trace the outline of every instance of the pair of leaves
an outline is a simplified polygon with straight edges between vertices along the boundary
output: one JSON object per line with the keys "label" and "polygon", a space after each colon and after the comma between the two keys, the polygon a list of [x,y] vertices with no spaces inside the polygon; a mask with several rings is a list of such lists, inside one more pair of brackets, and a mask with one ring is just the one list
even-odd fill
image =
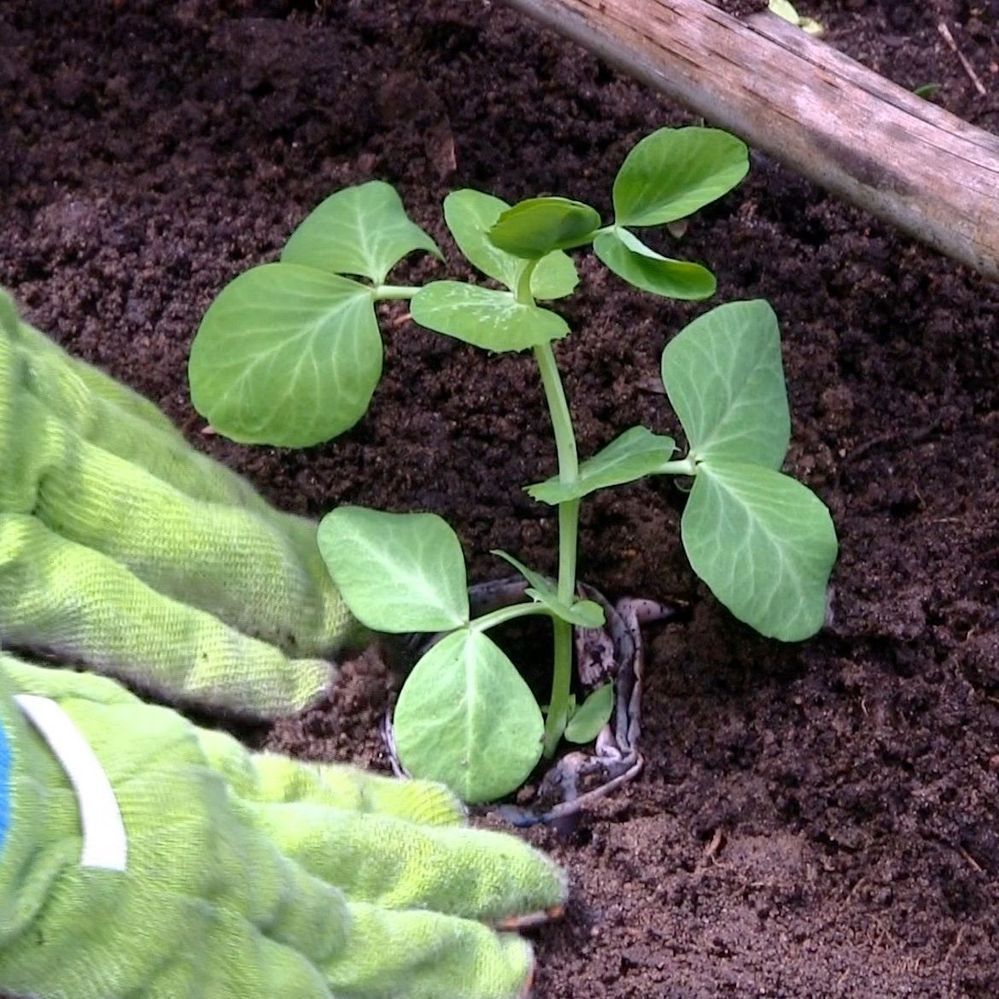
{"label": "pair of leaves", "polygon": [[828,509],[807,487],[778,471],[788,448],[790,424],[776,315],[765,300],[721,305],[690,324],[664,348],[661,371],[666,392],[686,433],[697,474],[681,520],[681,538],[693,568],[734,615],[767,636],[789,641],[801,640],[817,632],[825,620],[827,582],[837,553],[837,539]]}
{"label": "pair of leaves", "polygon": [[[374,308],[377,287],[404,256],[419,249],[441,257],[435,242],[408,218],[398,195],[390,185],[375,181],[339,191],[322,202],[294,231],[277,262],[250,269],[226,286],[206,312],[193,344],[188,368],[193,403],[218,431],[237,442],[309,447],[349,430],[365,413],[382,371],[382,346]],[[372,286],[347,278],[347,274],[368,278]]]}
{"label": "pair of leaves", "polygon": [[420,289],[411,302],[411,313],[415,321],[427,328],[495,352],[524,350],[564,337],[568,332],[566,321],[552,311],[517,300],[516,293],[526,268],[531,267],[530,290],[532,297],[543,300],[564,297],[573,291],[578,281],[575,266],[567,255],[556,250],[535,263],[510,252],[491,241],[488,235],[503,214],[511,211],[508,204],[500,199],[471,189],[452,192],[444,201],[445,220],[459,248],[468,260],[485,275],[505,285],[508,290],[502,291],[451,281],[432,282]]}
{"label": "pair of leaves", "polygon": [[524,594],[541,604],[555,617],[565,621],[575,627],[591,629],[603,627],[605,619],[604,612],[597,602],[589,600],[578,600],[568,605],[559,598],[556,587],[547,579],[540,574],[530,569],[508,553],[494,549],[491,553],[505,560],[521,574],[529,585]]}
{"label": "pair of leaves", "polygon": [[415,776],[444,782],[464,800],[473,803],[496,799],[520,786],[541,758],[544,723],[538,704],[514,665],[496,644],[470,621],[464,559],[458,538],[442,518],[431,514],[392,514],[355,507],[342,507],[325,516],[319,528],[319,546],[332,578],[358,621],[374,630],[389,633],[449,631],[418,661],[400,693],[394,716],[395,741],[401,762]]}
{"label": "pair of leaves", "polygon": [[562,198],[533,198],[502,212],[488,232],[493,245],[513,256],[535,261],[553,251],[593,243],[594,253],[610,270],[640,289],[675,299],[702,299],[713,294],[717,285],[711,272],[697,264],[667,258],[646,245],[627,227],[646,227],[670,223],[686,217],[726,193],[744,177],[748,169],[748,153],[744,143],[724,131],[706,128],[659,129],[639,142],[628,154],[615,179],[613,190],[615,223],[601,230],[599,215],[589,206]]}
{"label": "pair of leaves", "polygon": [[686,300],[702,299],[714,294],[716,283],[712,273],[698,264],[666,258],[643,243],[626,227],[646,227],[666,224],[686,217],[730,191],[748,172],[748,151],[743,142],[726,132],[708,128],[692,127],[676,129],[662,128],[640,141],[626,156],[613,185],[614,225],[601,232],[594,241],[594,252],[609,270],[638,288],[667,297]]}
{"label": "pair of leaves", "polygon": [[[666,346],[662,360],[662,381],[688,439],[690,466],[696,474],[681,522],[681,538],[693,568],[732,613],[766,636],[791,641],[812,636],[824,622],[827,582],[838,550],[835,530],[825,505],[803,485],[779,472],[791,435],[777,319],[766,301],[749,301],[721,305],[691,323]],[[662,472],[675,449],[673,440],[634,426],[581,465],[576,481],[564,484],[557,476],[526,489],[533,498],[554,505],[583,497],[594,491]]]}
{"label": "pair of leaves", "polygon": [[562,482],[558,476],[525,488],[532,498],[551,505],[555,505],[584,497],[597,490],[636,481],[659,470],[670,459],[676,448],[672,438],[655,434],[640,425],[626,431],[595,455],[580,464],[577,477],[573,482]]}
{"label": "pair of leaves", "polygon": [[445,200],[445,219],[463,253],[480,271],[507,286],[506,293],[448,281],[429,284],[414,297],[411,310],[415,321],[431,329],[493,351],[522,350],[563,337],[569,330],[562,318],[517,296],[525,266],[534,266],[529,289],[533,299],[560,298],[575,286],[575,269],[562,250],[592,243],[597,256],[609,269],[640,289],[676,299],[701,299],[715,293],[715,277],[701,265],[666,258],[639,240],[627,227],[660,225],[683,218],[721,196],[742,179],[749,167],[746,145],[726,132],[704,128],[659,129],[638,143],[627,156],[614,182],[615,223],[601,230],[599,213],[586,204],[559,197],[532,198],[511,207],[499,199],[471,190],[455,192]]}

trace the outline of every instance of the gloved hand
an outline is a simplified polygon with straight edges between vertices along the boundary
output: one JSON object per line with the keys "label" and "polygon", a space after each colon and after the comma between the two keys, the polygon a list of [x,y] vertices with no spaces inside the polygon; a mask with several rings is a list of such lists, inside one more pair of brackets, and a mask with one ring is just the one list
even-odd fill
{"label": "gloved hand", "polygon": [[329,682],[330,665],[318,656],[331,656],[356,637],[358,629],[332,584],[319,554],[313,522],[274,511],[241,477],[193,450],[150,402],[91,367],[72,358],[19,318],[9,297],[0,289],[0,637],[5,645],[52,653],[128,679],[185,703],[223,707],[244,715],[273,716],[295,712],[316,698]]}
{"label": "gloved hand", "polygon": [[197,728],[169,709],[145,705],[109,679],[32,666],[0,655],[0,990],[19,995],[81,999],[195,999],[511,999],[526,993],[532,964],[530,948],[520,937],[490,928],[513,916],[558,907],[565,895],[564,879],[555,865],[514,837],[463,828],[461,807],[442,786],[368,776],[351,769],[249,753],[227,735]]}

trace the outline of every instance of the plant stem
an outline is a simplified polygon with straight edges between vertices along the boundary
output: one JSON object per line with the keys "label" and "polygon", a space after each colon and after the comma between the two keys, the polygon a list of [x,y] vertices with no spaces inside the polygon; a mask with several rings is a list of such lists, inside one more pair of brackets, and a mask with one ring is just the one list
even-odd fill
{"label": "plant stem", "polygon": [[[573,483],[578,477],[578,456],[571,415],[551,344],[545,343],[534,348],[534,353],[540,372],[555,438],[560,482]],[[553,757],[567,724],[572,674],[572,626],[564,620],[553,618],[554,645],[552,690],[545,728],[543,751],[546,758]],[[558,505],[559,535],[559,561],[557,590],[559,601],[571,605],[575,595],[578,528],[580,500],[576,499]],[[520,304],[534,305],[531,289],[531,280],[538,261],[532,259],[525,267],[518,280],[515,296]]]}
{"label": "plant stem", "polygon": [[[555,438],[561,483],[572,483],[578,478],[578,457],[570,413],[551,345],[546,343],[533,349],[539,366]],[[544,755],[549,758],[553,756],[564,731],[567,721],[572,672],[572,627],[568,622],[553,618],[554,652],[552,690],[544,737]],[[557,589],[559,600],[570,605],[575,597],[577,544],[580,500],[575,499],[558,504],[559,532],[559,563]]]}
{"label": "plant stem", "polygon": [[484,632],[516,618],[541,614],[550,614],[549,610],[542,604],[537,602],[521,603],[499,608],[473,620],[469,626],[473,630]]}
{"label": "plant stem", "polygon": [[696,461],[689,454],[687,458],[668,461],[657,469],[655,474],[669,474],[681,476],[692,476],[696,475]]}
{"label": "plant stem", "polygon": [[371,288],[373,296],[376,300],[405,300],[410,299],[421,289],[417,286],[376,285]]}
{"label": "plant stem", "polygon": [[535,305],[533,294],[531,290],[531,285],[533,274],[539,262],[538,260],[529,260],[525,266],[518,279],[515,294],[516,301],[522,304],[529,305]]}

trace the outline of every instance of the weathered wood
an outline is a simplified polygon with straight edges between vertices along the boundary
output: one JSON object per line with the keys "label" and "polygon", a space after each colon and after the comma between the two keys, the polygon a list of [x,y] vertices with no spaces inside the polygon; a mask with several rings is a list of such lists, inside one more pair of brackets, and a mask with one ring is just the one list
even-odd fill
{"label": "weathered wood", "polygon": [[777,158],[814,181],[995,280],[999,280],[999,138],[910,93],[766,11],[740,21],[703,0],[505,0],[510,5],[534,17],[637,78]]}

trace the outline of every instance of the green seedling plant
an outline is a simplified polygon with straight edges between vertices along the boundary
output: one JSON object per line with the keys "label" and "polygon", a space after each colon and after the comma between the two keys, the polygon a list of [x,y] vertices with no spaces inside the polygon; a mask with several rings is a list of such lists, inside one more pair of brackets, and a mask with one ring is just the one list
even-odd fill
{"label": "green seedling plant", "polygon": [[[407,299],[413,320],[428,329],[494,353],[530,351],[537,366],[552,426],[558,466],[554,477],[525,487],[533,499],[556,508],[559,531],[557,576],[554,580],[497,550],[525,581],[525,602],[472,617],[462,548],[452,528],[434,514],[391,514],[353,506],[335,509],[320,523],[318,544],[332,576],[357,619],[377,632],[439,635],[408,676],[395,708],[394,733],[399,759],[413,775],[444,780],[468,802],[491,801],[519,787],[543,757],[553,757],[563,737],[590,742],[607,721],[614,703],[610,685],[600,687],[577,706],[572,693],[573,629],[599,628],[605,619],[599,604],[578,598],[576,566],[580,503],[593,492],[656,475],[677,475],[689,492],[681,523],[681,539],[693,569],[734,615],[767,636],[793,642],[814,635],[824,621],[827,583],[838,547],[828,510],[808,488],[780,472],[790,441],[790,422],[777,319],[765,301],[732,302],[702,314],[665,345],[661,367],[662,383],[687,441],[680,457],[673,438],[634,426],[581,462],[553,345],[569,333],[568,323],[548,304],[572,294],[579,280],[570,252],[589,247],[604,266],[632,286],[666,298],[697,301],[715,293],[715,277],[699,263],[673,259],[651,248],[634,230],[674,225],[731,190],[749,169],[746,146],[729,134],[709,128],[660,129],[638,143],[625,158],[613,183],[611,223],[588,205],[563,197],[531,198],[512,206],[492,195],[467,188],[444,199],[444,220],[461,253],[491,284],[442,280],[415,287],[386,283],[391,270],[413,250],[443,257],[436,243],[409,219],[395,190],[377,180],[343,190],[326,199],[293,233],[277,262],[253,268],[227,286],[206,313],[191,351],[190,376],[193,402],[216,430],[238,441],[303,447],[330,439],[355,424],[365,413],[381,374],[382,346],[375,309],[377,301]],[[543,711],[513,664],[487,632],[507,620],[545,614],[553,626],[551,695]]]}

